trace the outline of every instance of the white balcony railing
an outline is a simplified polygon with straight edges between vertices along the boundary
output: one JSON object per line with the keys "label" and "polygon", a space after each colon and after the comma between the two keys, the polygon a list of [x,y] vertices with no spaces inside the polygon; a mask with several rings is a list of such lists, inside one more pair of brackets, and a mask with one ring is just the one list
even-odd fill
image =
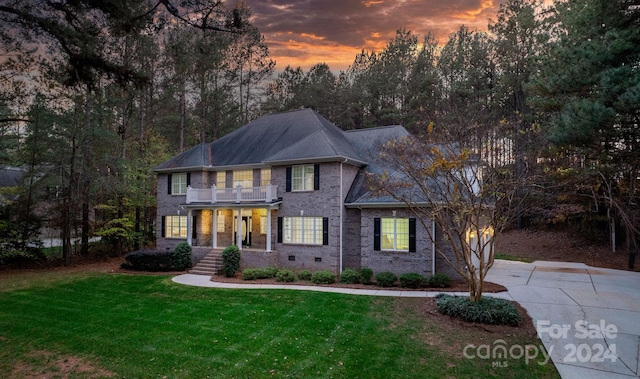
{"label": "white balcony railing", "polygon": [[216,188],[215,185],[210,188],[202,189],[191,188],[190,185],[187,189],[186,200],[187,204],[194,203],[230,203],[253,202],[271,202],[277,199],[277,185],[270,185],[259,187],[250,187],[244,188],[239,185],[235,188]]}

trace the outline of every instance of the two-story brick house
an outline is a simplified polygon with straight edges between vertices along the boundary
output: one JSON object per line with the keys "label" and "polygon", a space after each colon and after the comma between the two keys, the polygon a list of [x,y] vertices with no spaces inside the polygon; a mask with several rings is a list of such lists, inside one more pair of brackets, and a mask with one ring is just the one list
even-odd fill
{"label": "two-story brick house", "polygon": [[450,271],[436,256],[429,235],[403,204],[392,199],[371,194],[366,185],[367,172],[380,172],[383,168],[374,164],[378,147],[387,141],[408,135],[405,129],[399,126],[343,131],[311,109],[294,111],[264,116],[211,143],[200,144],[155,168],[158,178],[158,249],[171,249],[179,242],[186,240],[193,246],[196,257],[235,244],[242,249],[242,267],[273,266],[312,270],[327,269],[337,273],[346,268],[369,267],[376,272],[391,271],[397,274],[416,272],[427,275],[437,271]]}

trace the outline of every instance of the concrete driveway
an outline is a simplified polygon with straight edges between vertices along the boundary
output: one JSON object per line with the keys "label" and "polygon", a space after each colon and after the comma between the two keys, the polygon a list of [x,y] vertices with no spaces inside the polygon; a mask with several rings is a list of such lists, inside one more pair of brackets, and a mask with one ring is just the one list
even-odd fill
{"label": "concrete driveway", "polygon": [[592,267],[579,263],[538,261],[530,263],[496,260],[485,280],[501,284],[508,288],[508,295],[527,310],[537,328],[538,334],[563,378],[639,378],[640,338],[640,273]]}

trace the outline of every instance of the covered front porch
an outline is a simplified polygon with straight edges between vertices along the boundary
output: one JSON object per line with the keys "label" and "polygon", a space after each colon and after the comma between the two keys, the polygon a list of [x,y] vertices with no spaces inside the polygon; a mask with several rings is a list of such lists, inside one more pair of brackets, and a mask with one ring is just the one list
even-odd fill
{"label": "covered front porch", "polygon": [[241,204],[187,204],[183,206],[187,213],[187,242],[195,248],[209,248],[215,250],[220,250],[235,243],[241,250],[261,252],[272,252],[274,239],[274,221],[273,212],[279,208],[279,203]]}

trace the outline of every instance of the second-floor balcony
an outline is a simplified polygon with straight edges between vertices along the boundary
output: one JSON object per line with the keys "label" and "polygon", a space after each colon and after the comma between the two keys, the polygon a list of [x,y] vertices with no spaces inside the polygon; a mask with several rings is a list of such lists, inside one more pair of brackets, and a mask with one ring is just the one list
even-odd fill
{"label": "second-floor balcony", "polygon": [[239,185],[234,188],[216,188],[215,185],[210,188],[199,189],[190,187],[187,187],[186,200],[186,204],[195,203],[209,203],[213,204],[218,203],[268,202],[271,202],[277,199],[277,185],[269,185],[258,187],[243,187]]}

